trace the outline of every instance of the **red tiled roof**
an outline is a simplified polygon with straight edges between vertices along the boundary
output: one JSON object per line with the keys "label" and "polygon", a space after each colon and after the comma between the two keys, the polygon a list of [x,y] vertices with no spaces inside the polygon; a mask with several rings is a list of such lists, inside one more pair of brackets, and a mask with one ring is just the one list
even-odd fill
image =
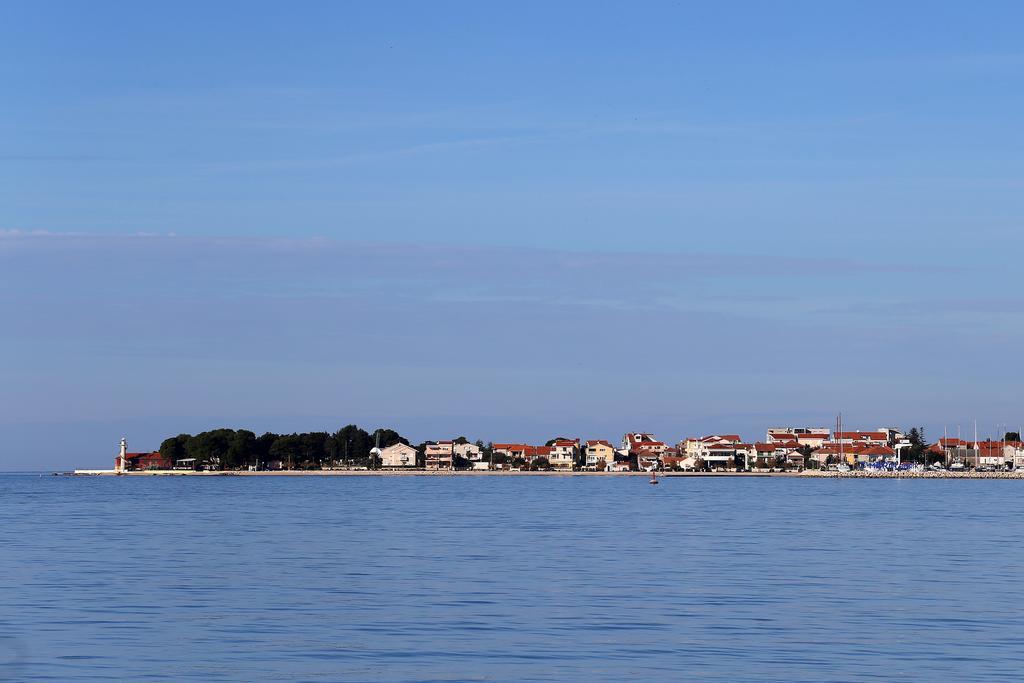
{"label": "red tiled roof", "polygon": [[883,432],[873,431],[869,432],[865,431],[849,431],[845,432],[837,432],[834,436],[835,440],[845,439],[854,440],[888,440],[888,432]]}
{"label": "red tiled roof", "polygon": [[648,433],[635,432],[631,432],[626,435],[628,441],[636,443],[643,442],[652,442],[657,441],[656,437],[652,434]]}
{"label": "red tiled roof", "polygon": [[727,434],[725,435],[709,435],[701,438],[700,441],[705,442],[718,440],[722,441],[737,442],[741,442],[741,436],[734,434]]}
{"label": "red tiled roof", "polygon": [[778,450],[788,449],[793,450],[800,447],[800,443],[795,442],[755,443],[754,446],[755,450],[762,452],[772,452]]}
{"label": "red tiled roof", "polygon": [[[793,436],[827,436],[831,431],[826,427],[768,427],[768,434],[787,434]],[[798,432],[793,429],[808,429],[811,431]]]}
{"label": "red tiled roof", "polygon": [[833,453],[855,454],[860,453],[872,446],[862,443],[844,444],[829,442],[814,450],[818,453],[826,454]]}

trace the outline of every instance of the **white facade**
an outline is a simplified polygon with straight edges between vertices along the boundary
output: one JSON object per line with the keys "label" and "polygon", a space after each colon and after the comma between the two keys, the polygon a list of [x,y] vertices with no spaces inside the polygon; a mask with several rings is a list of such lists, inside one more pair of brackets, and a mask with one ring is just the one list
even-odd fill
{"label": "white facade", "polygon": [[461,457],[474,462],[482,460],[482,451],[480,447],[472,443],[457,443],[453,445],[453,451],[455,456]]}
{"label": "white facade", "polygon": [[1014,445],[1006,445],[1006,451],[1007,461],[1012,461],[1015,468],[1024,467],[1024,445],[1018,444]]}
{"label": "white facade", "polygon": [[579,440],[567,440],[559,439],[552,443],[550,455],[548,456],[549,462],[555,469],[571,470],[575,463],[575,459],[579,449]]}
{"label": "white facade", "polygon": [[622,441],[622,449],[632,453],[634,453],[645,450],[659,454],[664,453],[667,449],[667,445],[657,439],[652,433],[632,432],[624,435]]}

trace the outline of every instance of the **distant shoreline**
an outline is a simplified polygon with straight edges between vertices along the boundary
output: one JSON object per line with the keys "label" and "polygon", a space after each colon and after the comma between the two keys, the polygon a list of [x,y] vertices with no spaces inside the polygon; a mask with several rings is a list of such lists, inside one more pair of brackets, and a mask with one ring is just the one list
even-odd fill
{"label": "distant shoreline", "polygon": [[[515,477],[519,476],[532,477],[651,477],[651,472],[523,471],[424,470],[291,470],[269,471],[212,471],[166,470],[132,471],[119,473],[112,470],[76,470],[72,472],[54,472],[53,475],[136,477],[154,476],[243,477],[334,477],[338,476],[361,477]],[[863,479],[1024,479],[1024,472],[959,472],[937,471],[915,472],[871,472],[865,471],[835,472],[814,470],[797,472],[658,472],[658,478],[710,477],[715,478],[754,478],[761,477]]]}

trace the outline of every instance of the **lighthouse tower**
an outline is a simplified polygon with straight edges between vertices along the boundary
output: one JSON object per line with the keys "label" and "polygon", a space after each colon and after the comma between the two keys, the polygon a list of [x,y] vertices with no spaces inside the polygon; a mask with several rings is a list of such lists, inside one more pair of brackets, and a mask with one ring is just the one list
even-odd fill
{"label": "lighthouse tower", "polygon": [[122,473],[126,471],[127,467],[127,445],[126,438],[122,437],[120,441],[119,455],[117,457],[115,461],[115,473]]}

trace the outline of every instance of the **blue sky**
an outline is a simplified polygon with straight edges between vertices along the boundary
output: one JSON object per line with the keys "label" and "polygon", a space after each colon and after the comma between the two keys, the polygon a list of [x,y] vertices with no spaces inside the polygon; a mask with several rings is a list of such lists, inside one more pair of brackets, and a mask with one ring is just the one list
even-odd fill
{"label": "blue sky", "polygon": [[984,434],[1020,421],[1015,370],[1024,331],[1019,268],[1024,208],[1024,57],[1018,33],[1024,13],[1017,3],[522,3],[94,3],[12,2],[0,13],[0,318],[0,469],[51,469],[106,464],[122,432],[136,448],[155,448],[164,435],[224,425],[277,431],[391,424],[416,440],[449,436],[540,440],[558,434],[617,439],[625,429],[652,429],[667,439],[728,430],[755,439],[769,423],[829,424],[840,409],[850,427],[923,424],[933,436],[979,417]]}

